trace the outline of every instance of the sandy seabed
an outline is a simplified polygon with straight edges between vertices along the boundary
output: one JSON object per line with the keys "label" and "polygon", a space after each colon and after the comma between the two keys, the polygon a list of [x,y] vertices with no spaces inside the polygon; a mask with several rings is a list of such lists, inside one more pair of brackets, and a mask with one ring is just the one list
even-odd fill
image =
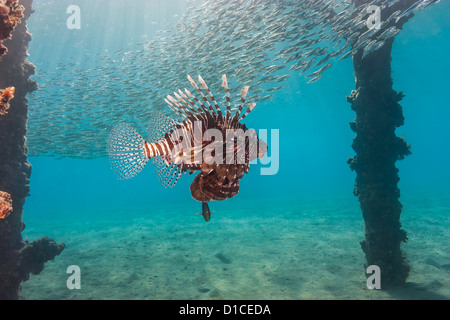
{"label": "sandy seabed", "polygon": [[[402,246],[412,265],[412,271],[405,287],[387,291],[367,289],[364,271],[364,256],[359,244],[364,236],[364,227],[357,200],[329,201],[316,201],[283,207],[260,203],[244,208],[231,208],[226,212],[222,209],[213,214],[210,223],[205,223],[201,217],[181,210],[168,212],[163,211],[147,214],[112,213],[110,219],[91,218],[72,221],[33,222],[24,232],[24,239],[32,240],[45,235],[67,245],[63,253],[47,264],[43,272],[23,284],[22,299],[269,299],[285,300],[298,299],[450,299],[450,253],[449,246],[450,206],[448,200],[413,199],[406,202],[402,215],[403,228],[408,231],[409,241]],[[69,265],[78,265],[81,271],[81,290],[68,290],[66,283],[69,276],[66,272]]]}

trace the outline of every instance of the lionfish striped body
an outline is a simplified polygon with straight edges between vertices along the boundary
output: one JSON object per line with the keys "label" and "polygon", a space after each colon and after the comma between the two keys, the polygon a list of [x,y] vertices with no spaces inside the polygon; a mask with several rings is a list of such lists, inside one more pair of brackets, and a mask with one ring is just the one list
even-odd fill
{"label": "lionfish striped body", "polygon": [[[176,92],[165,99],[170,108],[176,113],[179,119],[170,118],[160,113],[153,114],[149,141],[145,141],[133,128],[126,124],[120,124],[112,129],[108,143],[108,151],[113,169],[118,175],[120,179],[130,179],[139,173],[151,158],[155,166],[155,170],[160,180],[165,187],[173,187],[184,172],[191,174],[199,171],[190,187],[193,198],[202,202],[203,216],[207,222],[210,217],[208,202],[215,200],[224,200],[235,196],[239,191],[239,182],[243,175],[249,172],[250,162],[258,157],[263,158],[268,147],[262,140],[258,138],[255,130],[248,130],[246,126],[240,122],[249,114],[254,107],[254,103],[249,104],[247,109],[243,112],[245,100],[250,87],[244,87],[241,92],[241,99],[237,111],[232,115],[230,98],[227,79],[224,74],[222,85],[225,91],[227,104],[225,114],[220,108],[204,80],[199,76],[200,87],[189,75],[188,80],[197,92],[202,96],[200,100],[187,89]],[[222,137],[229,137],[230,132],[234,132],[230,139]]]}

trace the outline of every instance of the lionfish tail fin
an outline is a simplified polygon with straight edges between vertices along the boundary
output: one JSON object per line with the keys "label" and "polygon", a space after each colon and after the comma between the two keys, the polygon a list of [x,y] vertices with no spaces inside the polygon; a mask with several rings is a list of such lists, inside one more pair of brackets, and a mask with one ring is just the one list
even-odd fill
{"label": "lionfish tail fin", "polygon": [[146,153],[146,143],[139,133],[130,126],[124,123],[122,123],[112,128],[109,138],[107,148],[112,168],[115,172],[120,180],[130,179],[138,174],[146,165],[149,159]]}

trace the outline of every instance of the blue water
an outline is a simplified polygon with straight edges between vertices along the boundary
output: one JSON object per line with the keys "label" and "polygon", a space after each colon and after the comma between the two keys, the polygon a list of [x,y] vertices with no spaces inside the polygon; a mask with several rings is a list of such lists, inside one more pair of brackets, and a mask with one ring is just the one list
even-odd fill
{"label": "blue water", "polygon": [[[174,272],[184,280],[177,280],[156,267],[155,273],[167,281],[167,288],[179,281],[178,291],[174,292],[161,285],[150,295],[129,286],[122,279],[137,271],[136,287],[145,286],[136,269],[145,268],[146,250],[134,250],[134,259],[144,264],[128,266],[127,276],[113,275],[97,290],[86,280],[84,289],[74,293],[65,287],[65,269],[67,264],[77,264],[92,271],[89,251],[102,238],[102,266],[118,264],[113,253],[117,242],[133,241],[133,227],[143,227],[154,243],[169,243],[170,255],[203,253],[200,263],[217,263],[216,252],[225,252],[228,257],[238,254],[235,244],[246,241],[253,245],[247,264],[239,259],[241,273],[252,274],[253,262],[270,246],[266,242],[254,243],[260,231],[299,245],[288,259],[300,259],[315,255],[313,226],[322,225],[318,238],[334,236],[330,240],[340,244],[357,259],[349,272],[340,270],[339,280],[352,279],[355,292],[363,286],[364,276],[361,270],[365,260],[358,244],[364,237],[363,223],[357,199],[352,194],[355,176],[345,161],[355,154],[351,147],[354,134],[348,125],[356,116],[345,99],[354,88],[353,66],[349,58],[328,69],[320,81],[307,85],[301,77],[291,77],[286,86],[273,100],[261,102],[246,120],[247,127],[259,129],[279,129],[280,137],[279,171],[276,175],[266,176],[260,174],[261,164],[252,167],[242,181],[239,194],[231,200],[211,203],[212,219],[207,225],[196,213],[200,211],[200,204],[191,198],[189,186],[194,176],[183,176],[174,189],[162,187],[149,164],[134,180],[118,181],[111,170],[107,157],[92,160],[70,159],[57,160],[47,157],[32,157],[31,195],[26,200],[23,218],[26,224],[23,238],[32,240],[44,235],[67,244],[65,251],[45,268],[43,273],[24,284],[23,297],[32,299],[61,298],[184,298],[215,298],[213,294],[190,291],[197,278],[195,271],[183,272],[182,261],[174,260]],[[413,280],[426,286],[433,280],[420,278],[423,273],[434,274],[441,285],[431,291],[446,295],[449,288],[448,271],[428,270],[420,243],[426,239],[428,254],[442,265],[450,263],[448,240],[450,205],[450,125],[450,93],[448,89],[450,38],[450,5],[445,1],[418,15],[408,22],[395,40],[392,63],[394,89],[407,95],[401,102],[406,124],[396,130],[412,147],[412,155],[398,163],[402,201],[405,208],[401,219],[405,229],[410,232],[410,244],[405,247],[414,269]],[[111,1],[105,10],[99,1],[69,1],[89,10],[83,11],[83,26],[81,30],[68,30],[65,25],[67,1],[36,1],[28,26],[33,36],[29,51],[30,61],[49,70],[53,64],[90,51],[115,50],[144,34],[153,35],[157,27],[149,22],[169,20],[183,13],[186,1],[172,1],[169,7],[164,1],[133,1],[133,5],[122,1]],[[273,276],[277,274],[275,267],[272,275],[269,271],[247,286],[265,285],[264,294],[227,291],[236,281],[235,277],[224,273],[219,284],[210,279],[204,281],[212,293],[215,287],[220,293],[219,298],[348,298],[387,299],[399,297],[365,293],[361,296],[337,290],[331,295],[325,295],[321,284],[311,285],[310,295],[295,295],[302,287],[280,290],[290,285]],[[271,255],[267,263],[284,265],[287,255]],[[204,235],[214,237],[214,249],[210,245],[200,246],[197,242],[208,242]],[[121,285],[121,295],[112,295],[110,290]],[[164,264],[164,249],[159,248],[162,256],[153,258]],[[315,272],[320,275],[322,262],[315,261],[318,265]],[[126,249],[116,253],[126,260]],[[186,248],[186,241],[192,241],[192,247]],[[209,261],[205,254],[209,249],[211,253]],[[130,10],[121,10],[126,5]],[[178,237],[169,238],[171,233]],[[342,224],[343,230],[336,229]]]}

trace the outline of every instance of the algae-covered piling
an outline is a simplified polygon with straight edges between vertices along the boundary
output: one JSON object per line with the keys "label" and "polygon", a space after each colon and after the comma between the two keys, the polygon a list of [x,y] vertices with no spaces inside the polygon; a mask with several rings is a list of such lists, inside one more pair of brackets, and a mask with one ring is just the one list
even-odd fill
{"label": "algae-covered piling", "polygon": [[[28,279],[30,273],[37,274],[41,272],[45,262],[52,259],[62,251],[64,246],[45,237],[31,243],[23,241],[21,233],[25,227],[22,219],[23,207],[25,200],[29,193],[29,184],[31,172],[31,166],[27,158],[26,134],[27,130],[28,106],[26,95],[37,88],[37,84],[28,78],[34,73],[35,67],[26,60],[27,56],[28,42],[32,39],[25,22],[32,12],[31,6],[32,0],[13,1],[0,2],[0,5],[7,7],[0,11],[9,14],[14,12],[13,20],[20,16],[21,21],[16,20],[13,28],[9,28],[12,23],[5,22],[6,16],[1,17],[2,21],[0,33],[9,39],[3,42],[5,49],[1,51],[5,54],[0,57],[0,88],[9,88],[14,87],[14,97],[9,102],[7,113],[0,115],[0,191],[10,195],[12,202],[12,209],[0,222],[0,299],[18,299],[20,295],[20,284]],[[14,13],[20,9],[23,14]],[[7,34],[4,30],[10,30]]]}

